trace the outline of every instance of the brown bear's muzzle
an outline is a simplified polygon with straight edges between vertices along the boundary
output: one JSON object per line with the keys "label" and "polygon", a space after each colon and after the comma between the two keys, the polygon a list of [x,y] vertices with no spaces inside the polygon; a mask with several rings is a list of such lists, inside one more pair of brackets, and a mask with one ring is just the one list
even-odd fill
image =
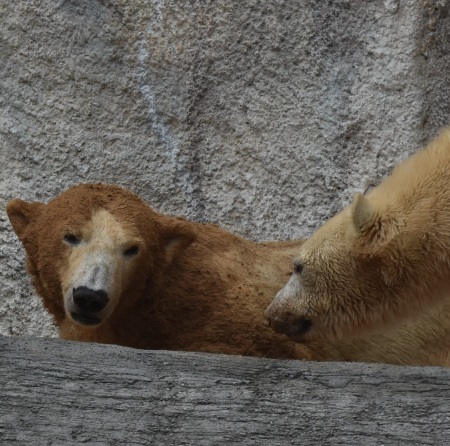
{"label": "brown bear's muzzle", "polygon": [[101,319],[98,314],[100,312],[105,308],[109,300],[107,294],[104,290],[93,290],[87,287],[81,286],[74,289],[73,288],[72,297],[75,308],[71,313],[72,318],[77,322],[83,325],[96,325],[100,323]]}

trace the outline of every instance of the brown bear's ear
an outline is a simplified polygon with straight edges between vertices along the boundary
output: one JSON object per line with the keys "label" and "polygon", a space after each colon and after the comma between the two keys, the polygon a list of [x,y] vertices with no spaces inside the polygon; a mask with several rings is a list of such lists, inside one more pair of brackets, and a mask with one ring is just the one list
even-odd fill
{"label": "brown bear's ear", "polygon": [[168,264],[172,263],[176,256],[180,254],[185,249],[191,245],[196,239],[197,235],[192,224],[181,220],[174,220],[174,221],[165,226],[164,243],[165,257]]}
{"label": "brown bear's ear", "polygon": [[7,214],[13,228],[20,240],[23,237],[27,228],[31,222],[36,221],[42,210],[46,206],[44,203],[36,202],[27,202],[20,199],[14,199],[9,201],[6,207]]}
{"label": "brown bear's ear", "polygon": [[373,233],[373,229],[378,219],[378,215],[377,211],[374,207],[365,196],[360,193],[356,193],[353,201],[351,211],[351,215],[353,223],[355,229],[358,234],[369,233]]}

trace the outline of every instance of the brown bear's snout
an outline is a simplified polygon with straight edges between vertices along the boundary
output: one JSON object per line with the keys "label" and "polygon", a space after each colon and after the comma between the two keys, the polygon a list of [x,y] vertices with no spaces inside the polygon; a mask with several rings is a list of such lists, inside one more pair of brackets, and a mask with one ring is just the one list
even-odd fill
{"label": "brown bear's snout", "polygon": [[84,313],[97,313],[105,308],[109,300],[106,292],[102,290],[93,290],[83,286],[73,289],[73,301],[76,307]]}
{"label": "brown bear's snout", "polygon": [[285,320],[274,318],[273,319],[269,318],[268,321],[270,326],[275,332],[287,335],[293,337],[300,337],[306,334],[312,327],[312,322],[310,319],[304,318]]}

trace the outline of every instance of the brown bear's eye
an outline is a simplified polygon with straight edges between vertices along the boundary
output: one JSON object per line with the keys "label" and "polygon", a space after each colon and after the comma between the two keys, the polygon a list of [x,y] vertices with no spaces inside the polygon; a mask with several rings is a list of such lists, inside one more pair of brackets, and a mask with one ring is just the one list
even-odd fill
{"label": "brown bear's eye", "polygon": [[303,269],[303,265],[301,264],[294,264],[294,272],[298,274],[302,273]]}
{"label": "brown bear's eye", "polygon": [[137,245],[133,245],[125,250],[123,254],[127,257],[132,257],[138,254],[139,250],[139,248]]}
{"label": "brown bear's eye", "polygon": [[64,235],[64,241],[68,244],[72,246],[76,246],[80,244],[81,241],[80,238],[79,238],[73,234],[69,234],[71,233]]}

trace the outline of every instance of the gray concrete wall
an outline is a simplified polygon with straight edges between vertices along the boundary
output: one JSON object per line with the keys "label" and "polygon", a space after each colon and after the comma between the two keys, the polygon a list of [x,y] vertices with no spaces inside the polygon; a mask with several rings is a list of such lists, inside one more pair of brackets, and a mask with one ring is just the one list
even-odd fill
{"label": "gray concrete wall", "polygon": [[20,1],[0,1],[0,250],[1,263],[0,334],[51,336],[56,333],[30,288],[24,265],[24,253],[11,230],[4,211],[5,202],[14,197],[46,201],[75,183],[98,181],[118,183],[140,194],[159,211],[180,214],[195,220],[215,222],[235,232],[259,240],[305,237],[349,202],[353,194],[377,183],[395,165],[449,123],[450,24],[449,1],[403,0],[366,1],[196,0],[182,2],[173,0],[40,0]]}

